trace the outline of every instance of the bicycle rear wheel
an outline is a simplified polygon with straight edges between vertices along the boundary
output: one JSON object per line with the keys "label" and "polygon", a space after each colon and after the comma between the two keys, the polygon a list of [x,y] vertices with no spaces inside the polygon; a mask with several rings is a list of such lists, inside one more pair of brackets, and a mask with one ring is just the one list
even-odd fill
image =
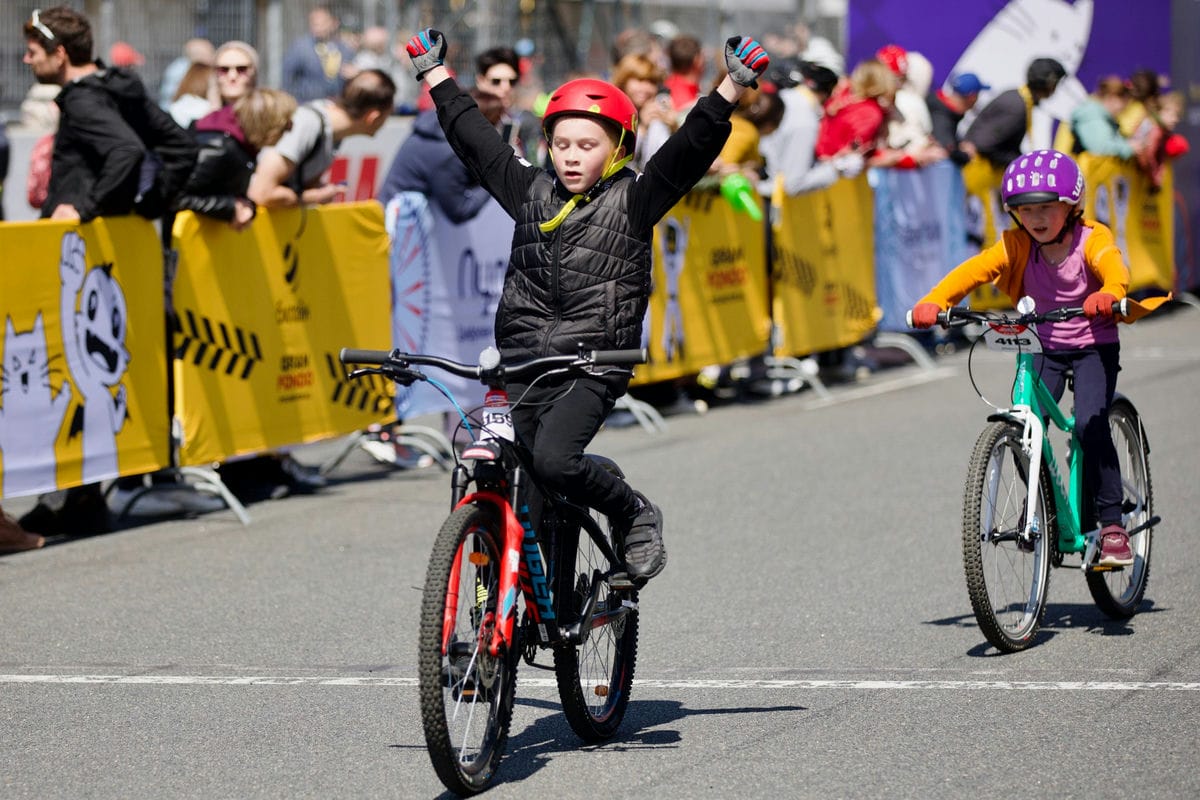
{"label": "bicycle rear wheel", "polygon": [[[1123,523],[1128,531],[1148,521],[1153,515],[1152,485],[1148,457],[1149,449],[1138,414],[1128,401],[1117,399],[1109,410],[1109,421],[1114,444],[1117,450],[1124,492],[1123,503]],[[1142,600],[1148,583],[1152,541],[1152,529],[1148,528],[1130,536],[1130,545],[1135,557],[1134,564],[1119,570],[1087,572],[1086,579],[1089,590],[1098,607],[1108,616],[1119,619],[1133,616]]]}
{"label": "bicycle rear wheel", "polygon": [[499,577],[502,560],[502,522],[493,507],[467,505],[454,511],[444,523],[436,539],[428,567],[422,602],[418,660],[420,705],[428,752],[438,777],[449,790],[462,795],[480,792],[489,786],[504,751],[513,709],[519,645],[491,656],[486,648],[499,617]]}
{"label": "bicycle rear wheel", "polygon": [[[616,591],[606,580],[600,580],[592,625],[578,646],[565,643],[556,647],[553,654],[557,685],[565,716],[573,731],[588,744],[603,741],[614,736],[622,721],[629,701],[636,663],[638,628],[637,593],[634,589]],[[592,589],[594,573],[608,574],[615,566],[585,530],[578,530],[577,537],[564,537],[566,544],[577,538],[573,559],[568,549],[562,550],[559,569],[573,569],[571,583],[572,593],[560,603],[560,607],[569,607],[573,615],[578,613]],[[592,517],[612,542],[612,538],[606,517],[592,511]]]}
{"label": "bicycle rear wheel", "polygon": [[988,641],[1003,652],[1014,652],[1030,647],[1044,618],[1053,548],[1053,502],[1044,468],[1041,473],[1038,504],[1034,512],[1035,532],[1028,540],[1023,537],[1028,496],[1029,459],[1021,448],[1022,428],[1012,422],[996,421],[989,424],[979,436],[972,455],[964,491],[962,538],[964,569],[971,604],[978,623]]}

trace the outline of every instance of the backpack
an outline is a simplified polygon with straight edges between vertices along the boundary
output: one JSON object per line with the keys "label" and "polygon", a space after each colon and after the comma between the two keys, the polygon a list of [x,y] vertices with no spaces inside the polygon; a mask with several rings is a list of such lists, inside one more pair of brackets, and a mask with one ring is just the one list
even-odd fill
{"label": "backpack", "polygon": [[138,136],[146,150],[142,163],[134,205],[134,211],[148,220],[158,219],[172,210],[174,202],[190,176],[197,160],[199,148],[189,133],[177,124],[173,118],[143,93],[137,98],[111,93],[123,118]]}

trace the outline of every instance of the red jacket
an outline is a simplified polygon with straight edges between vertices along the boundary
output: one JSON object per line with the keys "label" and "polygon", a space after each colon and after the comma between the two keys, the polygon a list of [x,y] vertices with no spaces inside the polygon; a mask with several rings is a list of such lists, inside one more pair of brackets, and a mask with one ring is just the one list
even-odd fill
{"label": "red jacket", "polygon": [[818,158],[830,158],[851,149],[859,150],[865,155],[876,149],[877,140],[885,119],[885,111],[875,99],[863,99],[854,94],[849,85],[843,85],[835,90],[825,105],[825,113],[819,124],[815,153]]}

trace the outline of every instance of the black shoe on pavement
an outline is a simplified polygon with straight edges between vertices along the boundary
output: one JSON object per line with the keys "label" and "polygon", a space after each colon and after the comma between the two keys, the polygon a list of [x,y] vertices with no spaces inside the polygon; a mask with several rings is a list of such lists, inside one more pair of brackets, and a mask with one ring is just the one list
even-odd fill
{"label": "black shoe on pavement", "polygon": [[661,509],[638,492],[642,507],[633,520],[625,537],[624,554],[628,577],[639,587],[662,572],[667,562],[667,555],[662,537],[663,521]]}

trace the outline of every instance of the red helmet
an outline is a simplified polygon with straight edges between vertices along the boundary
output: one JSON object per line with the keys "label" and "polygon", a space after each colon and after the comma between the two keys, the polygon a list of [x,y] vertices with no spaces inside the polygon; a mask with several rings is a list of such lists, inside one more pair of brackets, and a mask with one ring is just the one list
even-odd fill
{"label": "red helmet", "polygon": [[631,152],[637,133],[637,109],[627,95],[614,85],[603,80],[586,78],[568,81],[553,92],[543,115],[543,128],[548,138],[556,118],[567,114],[593,116],[614,123],[626,134],[627,152]]}

